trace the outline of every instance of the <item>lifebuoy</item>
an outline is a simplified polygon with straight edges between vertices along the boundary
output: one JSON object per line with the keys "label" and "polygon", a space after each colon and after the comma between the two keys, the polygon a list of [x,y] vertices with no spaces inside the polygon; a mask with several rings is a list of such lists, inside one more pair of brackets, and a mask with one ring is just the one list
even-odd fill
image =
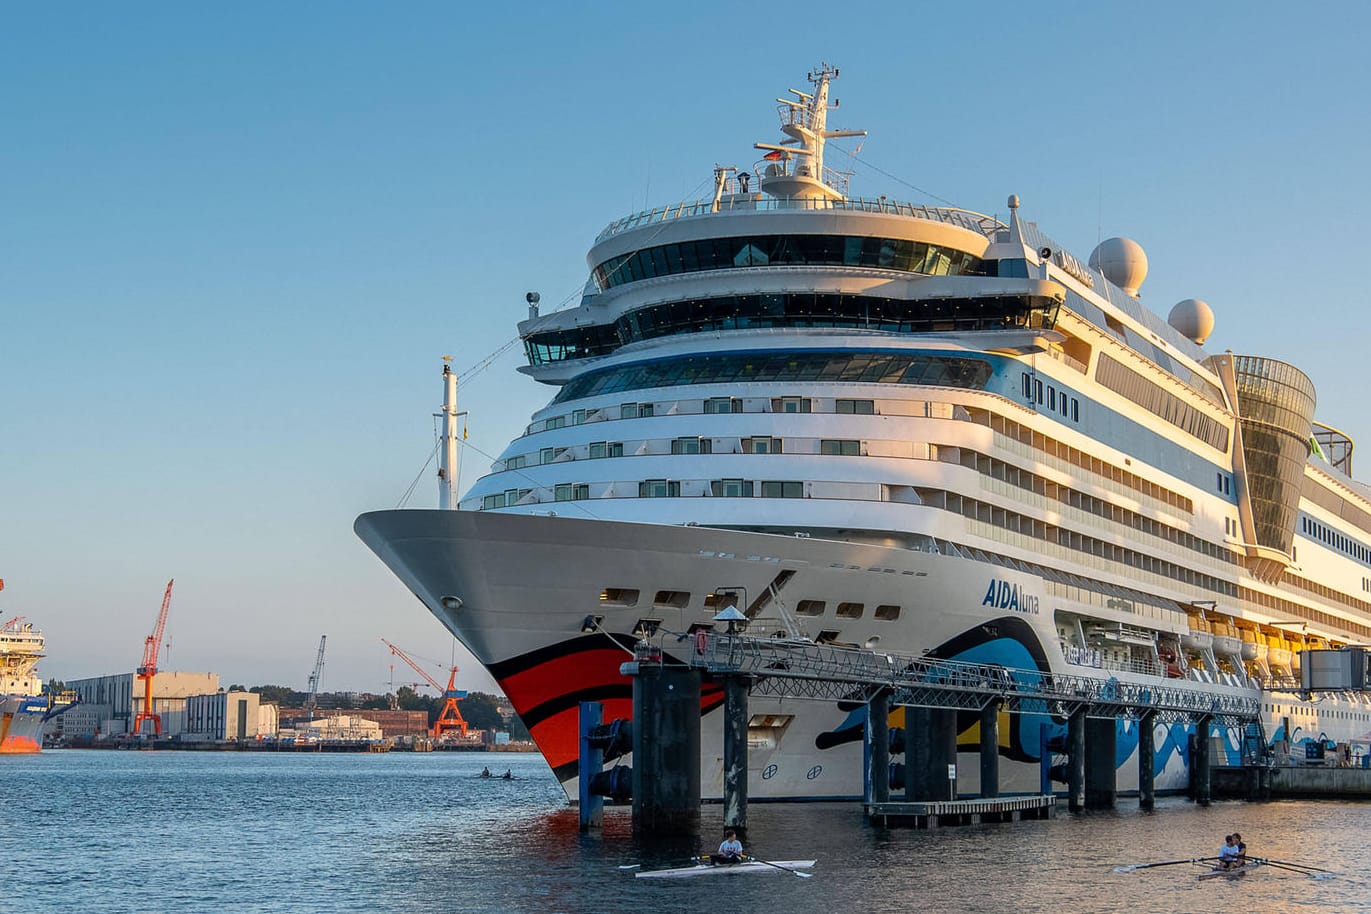
{"label": "lifebuoy", "polygon": [[705,629],[701,629],[696,632],[695,639],[695,650],[698,655],[704,655],[707,644],[707,633]]}

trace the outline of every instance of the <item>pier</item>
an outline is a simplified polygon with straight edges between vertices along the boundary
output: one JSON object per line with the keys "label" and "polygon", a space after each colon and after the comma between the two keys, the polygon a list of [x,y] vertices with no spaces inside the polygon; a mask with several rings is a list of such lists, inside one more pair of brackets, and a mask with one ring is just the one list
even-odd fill
{"label": "pier", "polygon": [[[635,828],[670,833],[690,830],[697,821],[700,796],[698,756],[700,683],[706,678],[724,684],[724,825],[745,830],[748,699],[752,695],[792,699],[866,702],[863,808],[867,818],[882,824],[905,823],[923,827],[1052,815],[1054,779],[1066,784],[1068,809],[1111,808],[1116,802],[1116,721],[1127,718],[1140,722],[1140,806],[1153,805],[1153,724],[1186,720],[1207,737],[1214,726],[1261,727],[1257,696],[1220,695],[1164,684],[1146,684],[887,653],[797,639],[763,638],[701,630],[679,636],[681,657],[667,657],[660,645],[644,640],[620,671],[634,680],[633,801]],[[998,783],[998,721],[1000,712],[1049,715],[1067,722],[1065,739],[1050,737],[1043,727],[1042,788],[1036,796],[1001,798]],[[981,716],[981,797],[965,800],[957,794],[957,714],[973,710]],[[1196,738],[1192,750],[1192,790],[1195,801],[1207,805],[1212,791],[1207,738]],[[889,727],[889,711],[895,707],[905,708],[905,728]],[[601,773],[583,766],[582,782]]]}

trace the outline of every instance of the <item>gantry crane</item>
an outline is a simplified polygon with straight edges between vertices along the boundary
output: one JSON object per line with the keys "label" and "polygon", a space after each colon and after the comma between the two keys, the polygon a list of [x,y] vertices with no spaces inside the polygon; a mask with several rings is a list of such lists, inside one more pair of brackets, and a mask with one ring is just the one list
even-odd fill
{"label": "gantry crane", "polygon": [[173,578],[168,583],[153,633],[146,638],[142,664],[137,669],[136,678],[145,684],[144,701],[141,709],[135,717],[132,733],[136,735],[142,735],[144,722],[149,720],[153,722],[154,736],[160,737],[162,729],[160,715],[153,712],[153,680],[157,670],[157,660],[166,624],[172,587],[174,583]]}
{"label": "gantry crane", "polygon": [[305,706],[309,720],[312,724],[317,703],[317,694],[324,664],[325,654],[326,635],[321,635],[315,667],[308,681],[309,686]]}
{"label": "gantry crane", "polygon": [[437,719],[431,729],[431,734],[434,739],[441,739],[448,731],[455,730],[459,731],[462,739],[468,736],[468,725],[458,709],[458,701],[466,697],[467,691],[455,689],[455,678],[459,668],[454,665],[449,670],[449,679],[446,689],[441,685],[413,659],[409,655],[386,639],[381,638],[394,655],[399,657],[413,669],[444,698],[444,704]]}

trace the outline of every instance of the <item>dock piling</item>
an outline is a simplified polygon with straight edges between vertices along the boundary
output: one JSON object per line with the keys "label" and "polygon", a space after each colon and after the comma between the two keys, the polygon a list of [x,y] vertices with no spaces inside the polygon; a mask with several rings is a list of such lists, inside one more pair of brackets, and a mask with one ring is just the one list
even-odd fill
{"label": "dock piling", "polygon": [[980,794],[982,798],[995,798],[999,796],[998,772],[999,774],[999,715],[1001,702],[992,699],[980,712]]}
{"label": "dock piling", "polygon": [[579,794],[579,830],[583,832],[601,828],[603,817],[603,797],[591,793],[592,776],[603,769],[603,751],[592,737],[594,730],[602,724],[603,707],[599,702],[579,702],[579,732],[580,736],[578,766]]}
{"label": "dock piling", "polygon": [[748,695],[749,681],[745,676],[724,676],[722,683],[724,692],[723,787],[724,825],[735,829],[744,838],[747,822],[748,786]]}
{"label": "dock piling", "polygon": [[701,722],[700,707],[701,679],[699,671],[682,668],[665,668],[658,663],[643,662],[624,665],[633,676],[633,750],[632,795],[634,829],[657,834],[692,834],[697,830],[700,816],[701,785],[700,768]]}
{"label": "dock piling", "polygon": [[1139,729],[1138,762],[1139,805],[1141,809],[1150,810],[1155,806],[1155,712],[1149,711],[1140,715],[1137,725]]}

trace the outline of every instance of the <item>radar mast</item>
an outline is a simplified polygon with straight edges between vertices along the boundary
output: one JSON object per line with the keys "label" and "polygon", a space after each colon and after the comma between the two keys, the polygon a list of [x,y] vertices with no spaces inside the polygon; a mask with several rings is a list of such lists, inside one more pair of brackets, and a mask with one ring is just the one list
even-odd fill
{"label": "radar mast", "polygon": [[817,200],[840,200],[846,196],[846,175],[824,167],[824,149],[828,138],[865,136],[867,131],[827,130],[827,112],[838,107],[836,101],[831,107],[828,102],[830,82],[838,77],[840,70],[825,63],[807,75],[814,88],[813,94],[789,88],[796,100],[778,98],[781,130],[788,137],[779,145],[756,143],[755,148],[766,151],[767,164],[762,168],[761,190],[776,197]]}

